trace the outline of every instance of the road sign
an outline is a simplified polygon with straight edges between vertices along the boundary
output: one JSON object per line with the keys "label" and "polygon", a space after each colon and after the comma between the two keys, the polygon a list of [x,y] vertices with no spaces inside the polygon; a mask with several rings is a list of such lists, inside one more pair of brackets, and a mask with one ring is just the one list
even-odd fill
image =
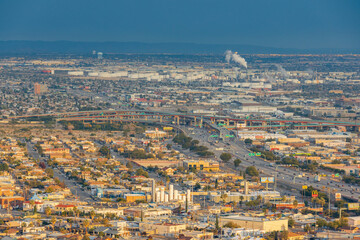
{"label": "road sign", "polygon": [[224,137],[232,138],[235,136],[233,135],[227,135]]}
{"label": "road sign", "polygon": [[261,183],[274,183],[274,177],[261,177],[260,179]]}
{"label": "road sign", "polygon": [[318,192],[319,191],[315,190],[313,191],[312,192],[312,197],[314,198],[318,197]]}
{"label": "road sign", "polygon": [[261,156],[261,153],[259,152],[255,153],[249,153],[249,156]]}
{"label": "road sign", "polygon": [[210,135],[210,137],[220,137],[217,135]]}
{"label": "road sign", "polygon": [[304,189],[304,190],[308,188],[308,186],[304,185],[303,184],[302,189]]}
{"label": "road sign", "polygon": [[339,177],[339,173],[337,173],[336,172],[335,177]]}
{"label": "road sign", "polygon": [[165,131],[169,131],[173,130],[173,127],[163,127],[164,132]]}
{"label": "road sign", "polygon": [[335,193],[335,198],[336,200],[340,200],[341,198],[341,193]]}

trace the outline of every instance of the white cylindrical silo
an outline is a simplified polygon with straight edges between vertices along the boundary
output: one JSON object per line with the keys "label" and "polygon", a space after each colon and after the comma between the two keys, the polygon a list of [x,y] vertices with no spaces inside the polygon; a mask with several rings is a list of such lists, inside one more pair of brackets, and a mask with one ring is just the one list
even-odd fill
{"label": "white cylindrical silo", "polygon": [[174,198],[172,199],[176,200],[180,199],[177,197],[179,197],[178,192],[178,190],[174,190]]}
{"label": "white cylindrical silo", "polygon": [[169,196],[170,195],[166,194],[165,193],[164,202],[168,202],[169,200]]}
{"label": "white cylindrical silo", "polygon": [[169,187],[169,200],[172,201],[174,197],[174,189],[172,183]]}
{"label": "white cylindrical silo", "polygon": [[165,198],[165,193],[164,189],[161,189],[160,194],[160,201],[163,202],[164,202]]}
{"label": "white cylindrical silo", "polygon": [[186,195],[184,195],[186,194],[182,195],[182,201],[185,202],[186,200]]}
{"label": "white cylindrical silo", "polygon": [[190,203],[191,201],[191,193],[190,189],[188,189],[186,194],[187,202]]}
{"label": "white cylindrical silo", "polygon": [[159,190],[158,192],[157,190],[156,195],[156,202],[160,202],[161,197],[159,196],[161,195]]}

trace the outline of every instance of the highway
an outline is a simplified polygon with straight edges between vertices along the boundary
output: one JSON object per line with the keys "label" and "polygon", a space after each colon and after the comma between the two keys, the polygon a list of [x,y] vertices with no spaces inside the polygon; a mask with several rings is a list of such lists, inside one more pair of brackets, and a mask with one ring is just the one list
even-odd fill
{"label": "highway", "polygon": [[[315,174],[294,169],[290,167],[286,167],[275,165],[270,167],[270,163],[259,157],[253,156],[249,156],[250,151],[246,148],[244,142],[234,138],[235,139],[228,138],[228,140],[216,142],[211,140],[210,134],[207,130],[199,128],[193,128],[190,130],[184,127],[180,128],[189,136],[200,141],[200,144],[208,147],[210,151],[214,152],[218,160],[221,153],[228,152],[232,154],[233,156],[232,160],[226,164],[226,169],[238,173],[240,169],[236,170],[232,161],[238,157],[241,161],[242,170],[249,166],[255,166],[260,172],[260,176],[272,176],[276,177],[277,189],[284,187],[282,185],[297,189],[299,193],[303,185],[311,186],[327,194],[330,189],[332,200],[334,197],[334,193],[341,193],[342,196],[357,201],[360,197],[360,187],[336,181],[328,177],[322,177],[320,182],[314,182]],[[225,134],[231,135],[230,130],[224,129]],[[328,174],[330,173],[320,169],[318,172]],[[301,173],[306,173],[306,177],[298,177]],[[225,150],[216,150],[216,148],[222,148]]]}
{"label": "highway", "polygon": [[[224,141],[221,140],[217,143],[211,138],[209,133],[206,129],[195,127],[191,128],[180,125],[181,126],[176,126],[189,136],[200,141],[200,144],[208,147],[210,151],[214,152],[218,160],[221,153],[228,152],[232,154],[233,156],[232,160],[238,158],[242,160],[241,167],[244,169],[249,166],[255,166],[260,172],[262,176],[273,176],[276,178],[277,186],[277,190],[281,188],[284,191],[289,193],[289,189],[297,189],[299,193],[303,185],[312,186],[317,189],[326,193],[330,190],[332,198],[333,198],[335,192],[343,194],[341,196],[357,201],[360,197],[360,187],[336,181],[328,177],[322,178],[320,182],[315,182],[314,179],[315,175],[307,172],[305,177],[298,177],[301,173],[297,170],[289,167],[277,166],[270,166],[270,163],[259,157],[253,156],[249,156],[250,151],[246,148],[245,144],[237,139],[229,138]],[[74,195],[78,195],[81,200],[89,201],[93,201],[89,193],[85,191],[76,183],[68,179],[58,169],[54,169],[54,175],[60,179],[60,181],[64,181],[71,190]],[[235,168],[232,161],[223,165],[224,170],[238,173],[240,171]],[[36,159],[40,158],[37,152],[33,150],[33,146],[28,142],[29,155]],[[221,128],[224,135],[230,135],[233,133],[225,128]],[[205,120],[205,122],[216,129],[220,129],[219,127]],[[318,170],[322,173],[330,174],[327,172],[322,170]],[[193,153],[187,152],[191,156],[195,156]],[[224,150],[215,150],[223,147]],[[150,177],[156,177],[154,174]]]}

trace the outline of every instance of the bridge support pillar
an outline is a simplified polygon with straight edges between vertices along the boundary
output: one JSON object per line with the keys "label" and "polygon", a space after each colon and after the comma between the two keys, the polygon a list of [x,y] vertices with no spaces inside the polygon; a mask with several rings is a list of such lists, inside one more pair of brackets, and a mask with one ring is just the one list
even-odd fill
{"label": "bridge support pillar", "polygon": [[230,125],[230,120],[228,118],[226,121],[226,126],[229,127]]}
{"label": "bridge support pillar", "polygon": [[164,122],[163,121],[163,116],[160,116],[160,123]]}
{"label": "bridge support pillar", "polygon": [[201,118],[200,123],[200,128],[202,128],[203,122],[203,118]]}
{"label": "bridge support pillar", "polygon": [[194,126],[198,125],[197,124],[197,119],[198,118],[194,117]]}

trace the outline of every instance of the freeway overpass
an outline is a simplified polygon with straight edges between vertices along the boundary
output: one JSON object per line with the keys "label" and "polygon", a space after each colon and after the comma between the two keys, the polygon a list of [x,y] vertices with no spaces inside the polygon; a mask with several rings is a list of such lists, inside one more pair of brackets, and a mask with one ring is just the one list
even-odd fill
{"label": "freeway overpass", "polygon": [[239,129],[256,129],[279,128],[293,128],[297,129],[318,128],[341,126],[345,127],[351,130],[359,130],[360,123],[337,121],[330,121],[310,119],[275,119],[253,118],[237,118],[229,116],[205,115],[167,112],[142,110],[98,110],[96,111],[90,111],[68,112],[44,114],[33,115],[13,116],[7,118],[10,119],[17,119],[40,120],[44,118],[53,118],[57,121],[77,121],[90,122],[94,123],[127,121],[140,122],[152,122],[173,124],[180,125],[189,125],[202,127],[205,121],[210,123],[230,130]]}

